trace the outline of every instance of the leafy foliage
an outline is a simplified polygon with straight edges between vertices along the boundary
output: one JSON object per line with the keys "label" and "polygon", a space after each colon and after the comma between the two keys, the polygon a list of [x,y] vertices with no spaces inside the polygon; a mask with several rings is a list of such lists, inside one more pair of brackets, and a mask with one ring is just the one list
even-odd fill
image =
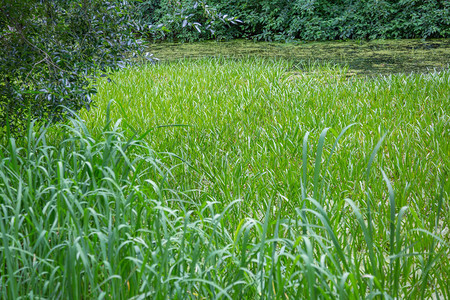
{"label": "leafy foliage", "polygon": [[66,108],[76,111],[84,107],[89,109],[91,105],[91,95],[96,92],[92,80],[99,74],[126,64],[126,55],[132,51],[140,52],[141,48],[133,33],[129,11],[130,5],[127,1],[117,0],[104,1],[98,0],[72,1],[6,0],[1,0],[0,11],[0,128],[8,127],[14,132],[20,134],[28,120],[54,121],[63,119],[66,114]]}
{"label": "leafy foliage", "polygon": [[218,10],[213,6],[209,5],[209,1],[204,1],[182,0],[178,1],[164,0],[161,1],[147,0],[141,2],[135,6],[135,16],[137,21],[143,25],[141,32],[149,35],[157,39],[164,39],[190,41],[201,40],[215,38],[220,39],[226,37],[228,32],[232,26],[242,22],[237,18],[223,13],[227,10]]}
{"label": "leafy foliage", "polygon": [[[242,25],[229,28],[222,26],[216,26],[216,38],[245,38],[250,37],[257,40],[282,41],[295,39],[310,40],[362,39],[391,38],[421,38],[444,37],[450,36],[450,2],[435,0],[426,1],[408,0],[378,0],[358,1],[342,0],[338,1],[324,0],[232,0],[228,1],[220,0],[210,0],[209,5],[218,11],[225,12],[243,21]],[[163,0],[145,1],[158,8],[152,11],[148,10],[144,15],[155,24],[163,21],[172,10],[173,1]],[[185,31],[172,31],[178,39],[190,40],[198,39],[206,37]]]}

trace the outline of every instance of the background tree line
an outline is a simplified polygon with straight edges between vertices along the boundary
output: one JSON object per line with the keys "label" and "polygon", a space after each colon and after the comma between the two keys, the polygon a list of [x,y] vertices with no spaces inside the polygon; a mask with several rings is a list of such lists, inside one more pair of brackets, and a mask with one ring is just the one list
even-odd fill
{"label": "background tree line", "polygon": [[193,30],[168,21],[179,7],[183,7],[192,15],[202,19],[201,10],[191,9],[195,6],[196,0],[145,0],[140,3],[139,7],[142,20],[150,24],[165,24],[167,31],[158,32],[154,33],[155,38],[166,38],[191,41],[214,38],[222,39],[243,38],[271,41],[286,41],[295,39],[308,40],[370,39],[429,38],[450,37],[450,1],[436,0],[290,0],[213,0],[207,1],[210,8],[237,18],[243,22],[237,26],[229,27],[227,23],[217,22],[212,23],[214,31],[203,31]]}

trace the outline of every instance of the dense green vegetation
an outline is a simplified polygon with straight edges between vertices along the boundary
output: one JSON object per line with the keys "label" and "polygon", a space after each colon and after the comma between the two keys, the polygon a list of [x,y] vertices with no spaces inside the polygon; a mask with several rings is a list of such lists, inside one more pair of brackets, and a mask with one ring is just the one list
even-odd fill
{"label": "dense green vegetation", "polygon": [[[214,0],[207,1],[187,0],[174,1],[168,0],[143,0],[139,8],[140,14],[143,21],[153,25],[164,24],[163,30],[152,31],[154,38],[168,38],[178,40],[191,41],[203,39],[211,39],[250,38],[267,41],[318,40],[373,39],[426,38],[450,37],[450,2],[437,0],[420,1],[414,0],[370,0],[364,1],[342,0]],[[210,15],[209,11],[216,11],[236,18],[243,22],[235,26],[231,26]],[[208,25],[200,28],[188,26],[183,21],[192,19],[199,20]],[[175,17],[182,15],[181,21],[173,21]]]}
{"label": "dense green vegetation", "polygon": [[448,196],[450,71],[371,78],[348,77],[347,70],[332,64],[295,65],[284,60],[217,58],[170,63],[126,69],[101,82],[95,100],[97,107],[66,124],[40,130],[31,128],[23,139],[3,139],[0,151],[1,244],[0,249],[0,290],[2,298],[112,298],[116,299],[173,298],[311,299],[412,298],[450,297],[447,281],[449,266],[449,209]]}
{"label": "dense green vegetation", "polygon": [[[234,299],[449,299],[450,291],[447,283],[450,269],[449,155],[450,60],[448,39],[428,40],[437,37],[450,37],[450,5],[447,1],[339,0],[253,1],[92,0],[80,1],[0,0],[0,299]],[[195,45],[143,43],[140,37],[181,41],[237,38],[294,42],[256,44],[242,39],[224,43],[210,41]],[[301,40],[358,39],[350,42],[307,43]],[[423,38],[405,41],[363,41],[377,38]],[[163,60],[153,65],[152,51]]]}
{"label": "dense green vegetation", "polygon": [[91,97],[96,91],[91,81],[107,70],[116,70],[130,62],[129,57],[133,54],[138,54],[143,50],[133,31],[134,26],[132,17],[129,13],[129,5],[127,1],[117,0],[106,1],[100,0],[78,1],[0,0],[0,133],[7,130],[17,135],[24,134],[28,121],[39,122],[61,121],[67,113],[66,108],[77,111],[83,108],[90,109]]}

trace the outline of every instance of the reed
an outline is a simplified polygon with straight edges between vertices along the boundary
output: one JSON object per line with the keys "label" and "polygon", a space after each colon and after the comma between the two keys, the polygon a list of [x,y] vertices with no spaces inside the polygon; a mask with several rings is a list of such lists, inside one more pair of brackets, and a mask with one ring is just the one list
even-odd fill
{"label": "reed", "polygon": [[113,75],[110,82],[101,82],[96,100],[98,107],[65,124],[50,128],[36,128],[31,124],[27,135],[20,139],[3,137],[0,152],[0,297],[6,299],[28,298],[99,299],[279,299],[448,298],[449,242],[448,184],[450,72],[388,76],[371,79],[346,76],[347,70],[334,65],[311,63],[300,67],[283,60],[212,58],[128,69]]}

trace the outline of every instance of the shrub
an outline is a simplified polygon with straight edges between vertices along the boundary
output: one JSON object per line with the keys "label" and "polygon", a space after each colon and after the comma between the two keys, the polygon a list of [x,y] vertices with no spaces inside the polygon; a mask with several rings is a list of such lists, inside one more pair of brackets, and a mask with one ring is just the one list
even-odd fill
{"label": "shrub", "polygon": [[221,39],[230,37],[228,33],[230,26],[242,22],[236,18],[222,12],[226,10],[218,10],[205,1],[183,0],[179,1],[161,0],[163,1],[145,0],[136,5],[134,14],[138,22],[144,25],[141,29],[142,33],[157,39],[165,39],[187,41],[192,41],[216,38]]}
{"label": "shrub", "polygon": [[[361,39],[391,38],[427,38],[448,37],[450,32],[450,2],[435,0],[426,1],[406,0],[397,1],[391,0],[378,0],[358,1],[342,0],[338,1],[324,0],[297,0],[293,1],[281,0],[232,0],[228,1],[220,0],[212,0],[207,3],[218,11],[227,13],[243,21],[242,25],[229,28],[221,26],[216,26],[216,35],[209,37],[230,38],[245,38],[250,37],[257,40],[277,40],[282,41],[295,39],[310,40]],[[152,11],[147,10],[147,18],[156,24],[167,18],[172,10],[173,1],[159,0],[147,1],[159,8]],[[194,40],[208,38],[208,36],[199,34],[192,30],[183,29],[172,31],[173,38],[185,40]],[[176,3],[195,3],[190,0],[184,0]]]}
{"label": "shrub", "polygon": [[16,134],[21,134],[28,120],[45,122],[62,120],[67,112],[66,108],[76,111],[82,108],[89,109],[92,101],[90,96],[96,91],[92,79],[101,73],[124,65],[130,52],[138,52],[142,50],[132,31],[133,26],[129,11],[130,5],[127,1],[117,0],[103,1],[99,0],[73,1],[5,0],[1,0],[0,15],[0,132],[7,127]]}

